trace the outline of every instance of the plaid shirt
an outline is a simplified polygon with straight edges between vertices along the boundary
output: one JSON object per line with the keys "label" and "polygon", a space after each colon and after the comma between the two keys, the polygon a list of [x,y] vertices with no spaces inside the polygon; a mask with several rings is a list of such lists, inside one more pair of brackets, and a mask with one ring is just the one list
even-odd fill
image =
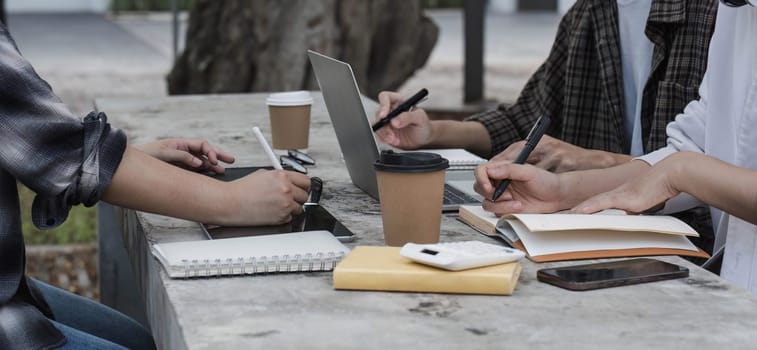
{"label": "plaid shirt", "polygon": [[37,193],[32,210],[33,221],[40,228],[53,228],[64,221],[71,206],[82,203],[92,205],[98,200],[109,183],[120,161],[126,146],[126,137],[121,131],[110,128],[103,114],[91,114],[82,121],[75,118],[72,114],[21,55],[5,27],[0,23],[0,141],[0,251],[0,349],[40,348],[60,343],[65,339],[42,314],[51,315],[44,300],[24,278],[25,252],[21,226],[17,181],[22,183]]}
{"label": "plaid shirt", "polygon": [[[553,118],[548,134],[569,143],[586,148],[628,154],[631,148],[624,129],[625,115],[617,5],[615,1],[579,0],[562,18],[550,55],[529,80],[515,103],[509,106],[501,105],[496,109],[467,118],[482,123],[490,134],[493,157],[512,143],[523,139],[539,116],[545,113]],[[643,92],[641,112],[642,140],[645,154],[666,145],[666,126],[691,100],[698,99],[698,88],[706,68],[707,52],[714,25],[718,1],[712,0],[653,0],[644,33],[654,45],[650,75]]]}

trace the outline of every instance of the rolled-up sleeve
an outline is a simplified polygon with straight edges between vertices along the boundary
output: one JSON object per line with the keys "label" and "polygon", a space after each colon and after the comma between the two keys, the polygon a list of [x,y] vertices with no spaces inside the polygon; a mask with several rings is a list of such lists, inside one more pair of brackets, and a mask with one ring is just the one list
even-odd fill
{"label": "rolled-up sleeve", "polygon": [[108,185],[120,162],[126,146],[126,137],[121,131],[110,127],[104,114],[92,113],[82,120],[76,118],[54,93],[49,85],[37,75],[27,60],[22,57],[13,40],[4,27],[0,26],[0,139],[2,143],[0,150],[0,166],[36,193],[32,214],[35,225],[42,228],[55,227],[64,221],[71,206],[78,204],[92,205],[97,202]]}

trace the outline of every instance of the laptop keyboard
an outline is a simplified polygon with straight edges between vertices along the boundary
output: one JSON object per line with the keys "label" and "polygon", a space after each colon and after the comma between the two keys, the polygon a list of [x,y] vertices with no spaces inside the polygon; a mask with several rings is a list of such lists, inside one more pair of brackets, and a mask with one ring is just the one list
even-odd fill
{"label": "laptop keyboard", "polygon": [[476,203],[480,203],[479,200],[452,186],[445,184],[444,189],[443,201],[443,205],[448,205]]}

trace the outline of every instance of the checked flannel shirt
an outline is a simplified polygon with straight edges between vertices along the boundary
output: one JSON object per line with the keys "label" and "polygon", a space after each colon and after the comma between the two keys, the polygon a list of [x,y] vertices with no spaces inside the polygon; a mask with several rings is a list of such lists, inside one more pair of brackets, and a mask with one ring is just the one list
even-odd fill
{"label": "checked flannel shirt", "polygon": [[22,233],[17,183],[21,182],[37,193],[32,208],[32,219],[39,228],[51,228],[59,225],[66,219],[70,206],[82,203],[89,206],[97,202],[108,185],[120,162],[126,146],[126,137],[120,130],[110,128],[103,113],[91,113],[83,120],[77,119],[53,92],[50,86],[38,76],[27,60],[22,57],[5,26],[0,23],[0,349],[47,349],[61,344],[66,340],[47,318],[54,318],[42,295],[25,278],[25,251]]}
{"label": "checked flannel shirt", "polygon": [[[491,156],[496,155],[512,143],[523,139],[540,115],[546,113],[553,119],[547,134],[580,147],[629,154],[631,144],[624,132],[625,115],[617,5],[615,1],[601,0],[578,0],[561,20],[551,52],[546,60],[530,78],[515,103],[509,106],[501,105],[496,109],[467,118],[482,123],[489,132],[492,146]],[[714,26],[718,0],[653,0],[646,26],[645,33],[654,45],[650,76],[645,86],[641,109],[642,141],[645,154],[666,145],[666,125],[682,112],[687,102],[699,98],[698,89],[706,68],[708,47]]]}

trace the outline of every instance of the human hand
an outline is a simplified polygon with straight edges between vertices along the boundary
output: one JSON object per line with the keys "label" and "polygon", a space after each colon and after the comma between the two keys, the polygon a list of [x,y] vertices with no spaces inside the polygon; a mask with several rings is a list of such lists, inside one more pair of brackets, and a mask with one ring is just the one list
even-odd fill
{"label": "human hand", "polygon": [[290,171],[276,170],[269,171],[259,170],[249,175],[231,182],[228,184],[234,187],[230,193],[238,199],[231,203],[237,203],[236,210],[230,219],[231,224],[248,225],[276,225],[292,221],[292,216],[302,213],[303,205],[308,198],[311,181],[309,177],[300,173]]}
{"label": "human hand", "polygon": [[[625,158],[626,161],[630,160],[630,156],[624,155],[617,155],[607,152],[582,148],[552,137],[548,135],[544,135],[529,156],[526,163],[533,164],[537,167],[558,173],[577,170],[604,168],[612,166],[617,164],[616,158]],[[492,158],[493,161],[503,160],[512,161],[517,157],[525,145],[525,141],[520,141],[512,144],[499,154]]]}
{"label": "human hand", "polygon": [[212,171],[219,174],[225,172],[225,168],[219,164],[219,160],[226,163],[232,163],[235,161],[234,157],[210,145],[206,140],[195,139],[170,138],[149,143],[133,146],[158,159],[181,167],[200,172],[207,171]]}
{"label": "human hand", "polygon": [[[474,172],[476,179],[474,189],[485,198],[482,205],[485,210],[492,212],[499,216],[509,213],[550,213],[562,209],[561,204],[560,184],[558,175],[530,165],[513,164],[507,161],[490,161],[477,167]],[[489,200],[492,196],[497,184],[503,179],[511,179],[511,182],[503,194],[494,201]]]}
{"label": "human hand", "polygon": [[673,180],[675,172],[680,170],[683,160],[676,155],[671,155],[650,168],[645,174],[610,191],[599,194],[584,201],[572,208],[570,212],[585,214],[592,213],[611,208],[621,209],[633,214],[662,209],[666,200],[681,193],[676,187]]}
{"label": "human hand", "polygon": [[[432,125],[425,111],[421,109],[411,109],[410,111],[402,113],[392,119],[390,123],[376,131],[376,135],[380,141],[395,147],[402,149],[416,149],[421,148],[431,142],[433,135]],[[399,93],[384,91],[379,94],[379,99],[380,107],[374,119],[374,123],[388,115],[394,109],[404,101],[403,97]]]}

